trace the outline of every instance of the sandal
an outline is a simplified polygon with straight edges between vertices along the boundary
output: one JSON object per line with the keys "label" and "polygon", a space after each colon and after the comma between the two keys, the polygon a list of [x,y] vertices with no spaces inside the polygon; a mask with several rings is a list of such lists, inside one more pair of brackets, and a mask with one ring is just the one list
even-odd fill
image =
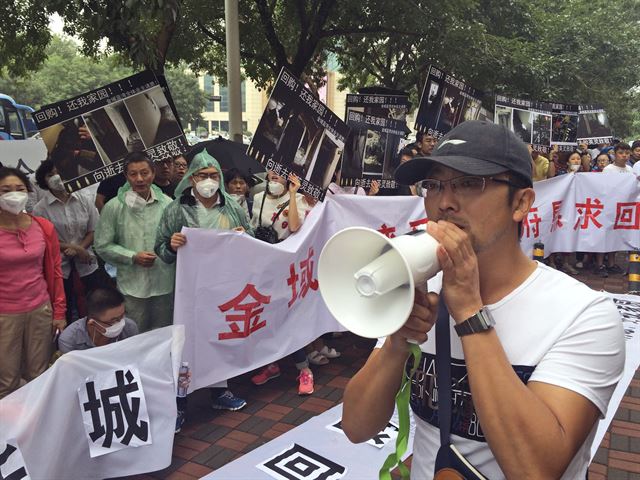
{"label": "sandal", "polygon": [[336,350],[325,345],[320,351],[319,353],[329,359],[332,359],[337,358],[341,356],[341,353]]}
{"label": "sandal", "polygon": [[317,351],[314,351],[309,354],[308,355],[307,357],[310,363],[314,365],[325,365],[329,363],[329,362],[328,358],[321,353]]}

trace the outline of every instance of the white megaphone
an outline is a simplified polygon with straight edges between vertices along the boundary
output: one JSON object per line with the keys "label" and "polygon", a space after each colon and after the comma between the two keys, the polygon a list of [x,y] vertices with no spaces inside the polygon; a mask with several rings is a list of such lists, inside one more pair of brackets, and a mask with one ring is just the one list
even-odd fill
{"label": "white megaphone", "polygon": [[440,271],[436,251],[439,243],[424,230],[419,230],[390,239],[375,230],[362,227],[352,227],[341,230],[331,237],[322,250],[318,265],[318,278],[321,295],[330,312],[346,329],[362,337],[375,338],[389,335],[400,329],[409,317],[414,303],[414,288],[426,286],[426,281]]}

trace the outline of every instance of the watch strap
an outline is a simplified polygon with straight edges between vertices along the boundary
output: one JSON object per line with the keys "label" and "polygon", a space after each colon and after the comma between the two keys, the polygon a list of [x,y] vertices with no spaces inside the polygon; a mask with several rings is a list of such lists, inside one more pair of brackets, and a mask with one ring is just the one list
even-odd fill
{"label": "watch strap", "polygon": [[495,325],[494,319],[486,308],[482,308],[475,314],[463,322],[454,326],[456,331],[459,336],[464,336],[489,330]]}

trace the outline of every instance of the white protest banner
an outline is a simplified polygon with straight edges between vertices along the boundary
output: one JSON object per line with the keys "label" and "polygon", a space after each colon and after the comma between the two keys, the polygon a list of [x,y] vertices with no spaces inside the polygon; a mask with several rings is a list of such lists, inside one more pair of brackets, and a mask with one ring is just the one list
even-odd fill
{"label": "white protest banner", "polygon": [[640,296],[628,295],[618,295],[610,294],[622,317],[622,321],[625,335],[625,343],[626,351],[625,364],[622,376],[610,400],[605,418],[600,419],[591,449],[591,460],[594,457],[608,428],[612,421],[636,371],[640,365]]}
{"label": "white protest banner", "polygon": [[[33,479],[71,478],[98,479],[138,474],[166,468],[171,462],[176,416],[176,385],[184,338],[184,327],[171,326],[149,332],[101,347],[64,354],[42,375],[0,401],[0,447],[5,443],[20,450],[25,468]],[[111,442],[110,451],[93,458],[85,429],[85,413],[89,413],[90,431],[95,441],[104,447]],[[83,390],[96,394],[88,402],[79,402],[78,393]],[[145,435],[151,443],[133,448],[122,448],[127,445],[146,443]],[[99,390],[104,385],[98,382],[105,377],[112,378],[106,382],[107,389]],[[97,379],[94,391],[88,384]],[[115,371],[122,371],[122,377],[113,376]],[[138,400],[143,394],[146,400],[145,404]],[[138,390],[143,383],[144,392]]]}
{"label": "white protest banner", "polygon": [[[390,237],[405,233],[427,222],[422,199],[415,197],[371,197],[347,195],[331,197],[312,210],[301,230],[280,244],[267,244],[237,232],[199,229],[185,229],[188,240],[178,255],[174,323],[187,325],[187,335],[184,358],[192,368],[192,391],[247,372],[289,355],[324,333],[342,329],[329,313],[319,294],[316,274],[319,255],[328,238],[341,229],[352,226],[368,226]],[[523,227],[522,249],[530,255],[535,242],[543,240],[547,253],[558,251],[616,251],[640,248],[640,188],[634,175],[576,174],[536,183],[537,200]],[[602,211],[591,212],[579,205],[597,201],[602,204]],[[619,213],[626,208],[631,209],[629,213]],[[598,228],[592,217],[601,222]],[[558,205],[555,221],[553,213]]]}
{"label": "white protest banner", "polygon": [[567,174],[533,184],[536,195],[535,202],[523,224],[522,248],[530,256],[535,242],[544,243],[545,255],[555,252],[607,252],[636,250],[640,248],[640,181],[632,174],[587,173]]}
{"label": "white protest banner", "polygon": [[367,226],[392,236],[410,231],[426,221],[422,201],[414,197],[372,198],[362,203],[354,196],[339,196],[315,207],[308,216],[302,230],[279,244],[271,245],[237,232],[202,229],[184,229],[188,243],[178,251],[174,323],[187,325],[184,360],[189,362],[192,373],[192,390],[208,386],[278,360],[298,350],[322,334],[342,329],[329,313],[319,293],[317,282],[317,263],[322,247],[332,234],[348,226]]}
{"label": "white protest banner", "polygon": [[[376,479],[381,468],[388,455],[396,450],[395,439],[387,440],[382,446],[369,442],[357,444],[351,443],[344,433],[338,428],[327,428],[328,425],[340,425],[343,405],[339,404],[265,444],[216,470],[203,478],[207,480],[221,479],[228,480],[267,480],[281,475],[290,480],[297,480],[327,478],[339,478],[346,471],[345,479]],[[406,459],[412,454],[413,438],[415,430],[415,425],[412,414],[410,420],[408,447],[402,458]],[[393,426],[398,424],[397,410],[388,424]],[[386,438],[387,427],[384,432],[380,432],[376,437]]]}

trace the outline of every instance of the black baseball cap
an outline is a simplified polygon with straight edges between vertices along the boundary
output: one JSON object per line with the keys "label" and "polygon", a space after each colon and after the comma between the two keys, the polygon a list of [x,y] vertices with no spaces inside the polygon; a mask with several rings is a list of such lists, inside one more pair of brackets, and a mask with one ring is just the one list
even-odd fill
{"label": "black baseball cap", "polygon": [[430,156],[415,157],[400,165],[395,171],[395,179],[403,185],[411,185],[425,178],[432,167],[439,164],[459,171],[466,174],[473,175],[485,176],[508,172],[518,175],[528,186],[532,186],[532,161],[527,145],[511,131],[504,126],[485,121],[466,121],[455,127],[438,142]]}

